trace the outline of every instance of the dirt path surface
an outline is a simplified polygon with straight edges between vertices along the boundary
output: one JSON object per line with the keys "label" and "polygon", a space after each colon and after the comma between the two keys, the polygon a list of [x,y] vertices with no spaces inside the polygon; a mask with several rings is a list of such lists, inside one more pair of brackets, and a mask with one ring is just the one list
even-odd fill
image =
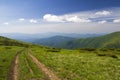
{"label": "dirt path surface", "polygon": [[18,80],[18,68],[19,58],[19,54],[24,50],[17,52],[17,53],[13,61],[12,61],[10,70],[8,76],[8,80]]}
{"label": "dirt path surface", "polygon": [[28,54],[33,61],[42,71],[50,80],[62,80],[60,79],[49,69],[42,63],[39,61],[38,60],[38,59],[29,53]]}

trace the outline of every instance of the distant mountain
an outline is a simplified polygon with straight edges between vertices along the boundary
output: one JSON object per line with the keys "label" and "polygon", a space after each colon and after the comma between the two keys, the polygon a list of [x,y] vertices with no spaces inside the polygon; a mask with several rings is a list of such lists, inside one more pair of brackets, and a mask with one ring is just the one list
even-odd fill
{"label": "distant mountain", "polygon": [[52,38],[41,39],[34,42],[35,43],[49,46],[53,47],[62,48],[74,49],[79,48],[120,48],[120,32],[113,32],[115,33],[108,34],[103,36],[91,38],[85,38],[79,39],[67,37],[60,36],[50,37]]}
{"label": "distant mountain", "polygon": [[[68,37],[60,36],[55,36],[53,37],[41,39],[38,39],[32,42],[34,43],[43,45],[47,46],[56,47],[61,47],[63,44],[64,43],[68,42],[75,39],[75,38]],[[61,45],[61,43],[62,43],[62,44]]]}
{"label": "distant mountain", "polygon": [[3,36],[14,39],[23,41],[28,42],[33,42],[33,41],[45,38],[47,38],[55,36],[63,36],[75,38],[83,38],[94,37],[103,35],[105,34],[83,34],[69,33],[43,33],[31,34],[17,33],[0,33],[1,36]]}
{"label": "distant mountain", "polygon": [[69,48],[73,49],[78,48],[120,48],[120,32],[115,32],[104,36],[92,38],[78,39],[69,41],[65,44],[64,45],[65,48]]}

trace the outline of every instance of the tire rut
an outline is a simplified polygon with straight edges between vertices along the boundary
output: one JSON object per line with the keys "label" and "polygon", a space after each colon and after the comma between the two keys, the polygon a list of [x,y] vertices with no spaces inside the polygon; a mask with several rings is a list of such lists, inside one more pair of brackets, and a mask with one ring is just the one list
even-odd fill
{"label": "tire rut", "polygon": [[18,69],[19,57],[19,53],[20,55],[23,50],[22,50],[18,52],[17,53],[13,61],[12,61],[10,69],[8,75],[8,79],[6,80],[18,80]]}
{"label": "tire rut", "polygon": [[40,70],[41,68],[41,70],[49,79],[50,80],[62,80],[60,79],[49,69],[42,63],[40,61],[39,62],[37,58],[32,55],[28,52],[28,54],[33,61],[39,68]]}

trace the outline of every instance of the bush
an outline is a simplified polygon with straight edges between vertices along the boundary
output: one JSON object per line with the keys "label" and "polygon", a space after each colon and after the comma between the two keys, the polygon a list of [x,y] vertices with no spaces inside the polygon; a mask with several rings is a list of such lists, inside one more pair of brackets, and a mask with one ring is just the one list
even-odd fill
{"label": "bush", "polygon": [[116,55],[112,54],[108,55],[113,58],[118,58]]}
{"label": "bush", "polygon": [[117,49],[117,51],[120,51],[120,49]]}
{"label": "bush", "polygon": [[5,49],[12,49],[12,47],[7,47],[9,46],[5,47]]}
{"label": "bush", "polygon": [[79,50],[88,51],[96,51],[96,49],[94,48],[84,48]]}
{"label": "bush", "polygon": [[52,49],[48,49],[45,51],[50,52],[60,52],[62,50],[58,48],[50,48]]}
{"label": "bush", "polygon": [[106,56],[106,54],[96,54],[99,56]]}
{"label": "bush", "polygon": [[108,49],[100,49],[100,51],[108,51]]}
{"label": "bush", "polygon": [[114,54],[96,54],[99,56],[106,56],[114,58],[119,58]]}

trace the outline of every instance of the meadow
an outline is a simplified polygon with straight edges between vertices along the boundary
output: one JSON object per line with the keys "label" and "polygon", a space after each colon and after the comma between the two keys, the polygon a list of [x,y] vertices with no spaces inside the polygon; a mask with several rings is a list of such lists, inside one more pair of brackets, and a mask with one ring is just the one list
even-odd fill
{"label": "meadow", "polygon": [[18,68],[17,66],[18,74],[17,76],[19,78],[16,80],[49,80],[48,77],[48,75],[45,75],[42,71],[36,64],[29,55],[30,53],[42,63],[56,75],[59,79],[64,80],[120,80],[120,49],[81,49],[71,50],[55,48],[43,47],[37,46],[33,46],[30,48],[26,48],[14,46],[1,46],[0,49],[0,80],[9,80],[11,65],[13,62],[16,55],[19,51],[21,51],[19,55],[18,62]]}
{"label": "meadow", "polygon": [[31,52],[39,61],[43,63],[56,74],[57,74],[57,76],[63,80],[120,80],[120,50],[109,50],[105,49],[101,50],[88,50],[90,49],[83,50],[85,49],[77,50],[67,50],[63,49],[47,48],[41,48],[33,47],[35,48],[31,48]]}

